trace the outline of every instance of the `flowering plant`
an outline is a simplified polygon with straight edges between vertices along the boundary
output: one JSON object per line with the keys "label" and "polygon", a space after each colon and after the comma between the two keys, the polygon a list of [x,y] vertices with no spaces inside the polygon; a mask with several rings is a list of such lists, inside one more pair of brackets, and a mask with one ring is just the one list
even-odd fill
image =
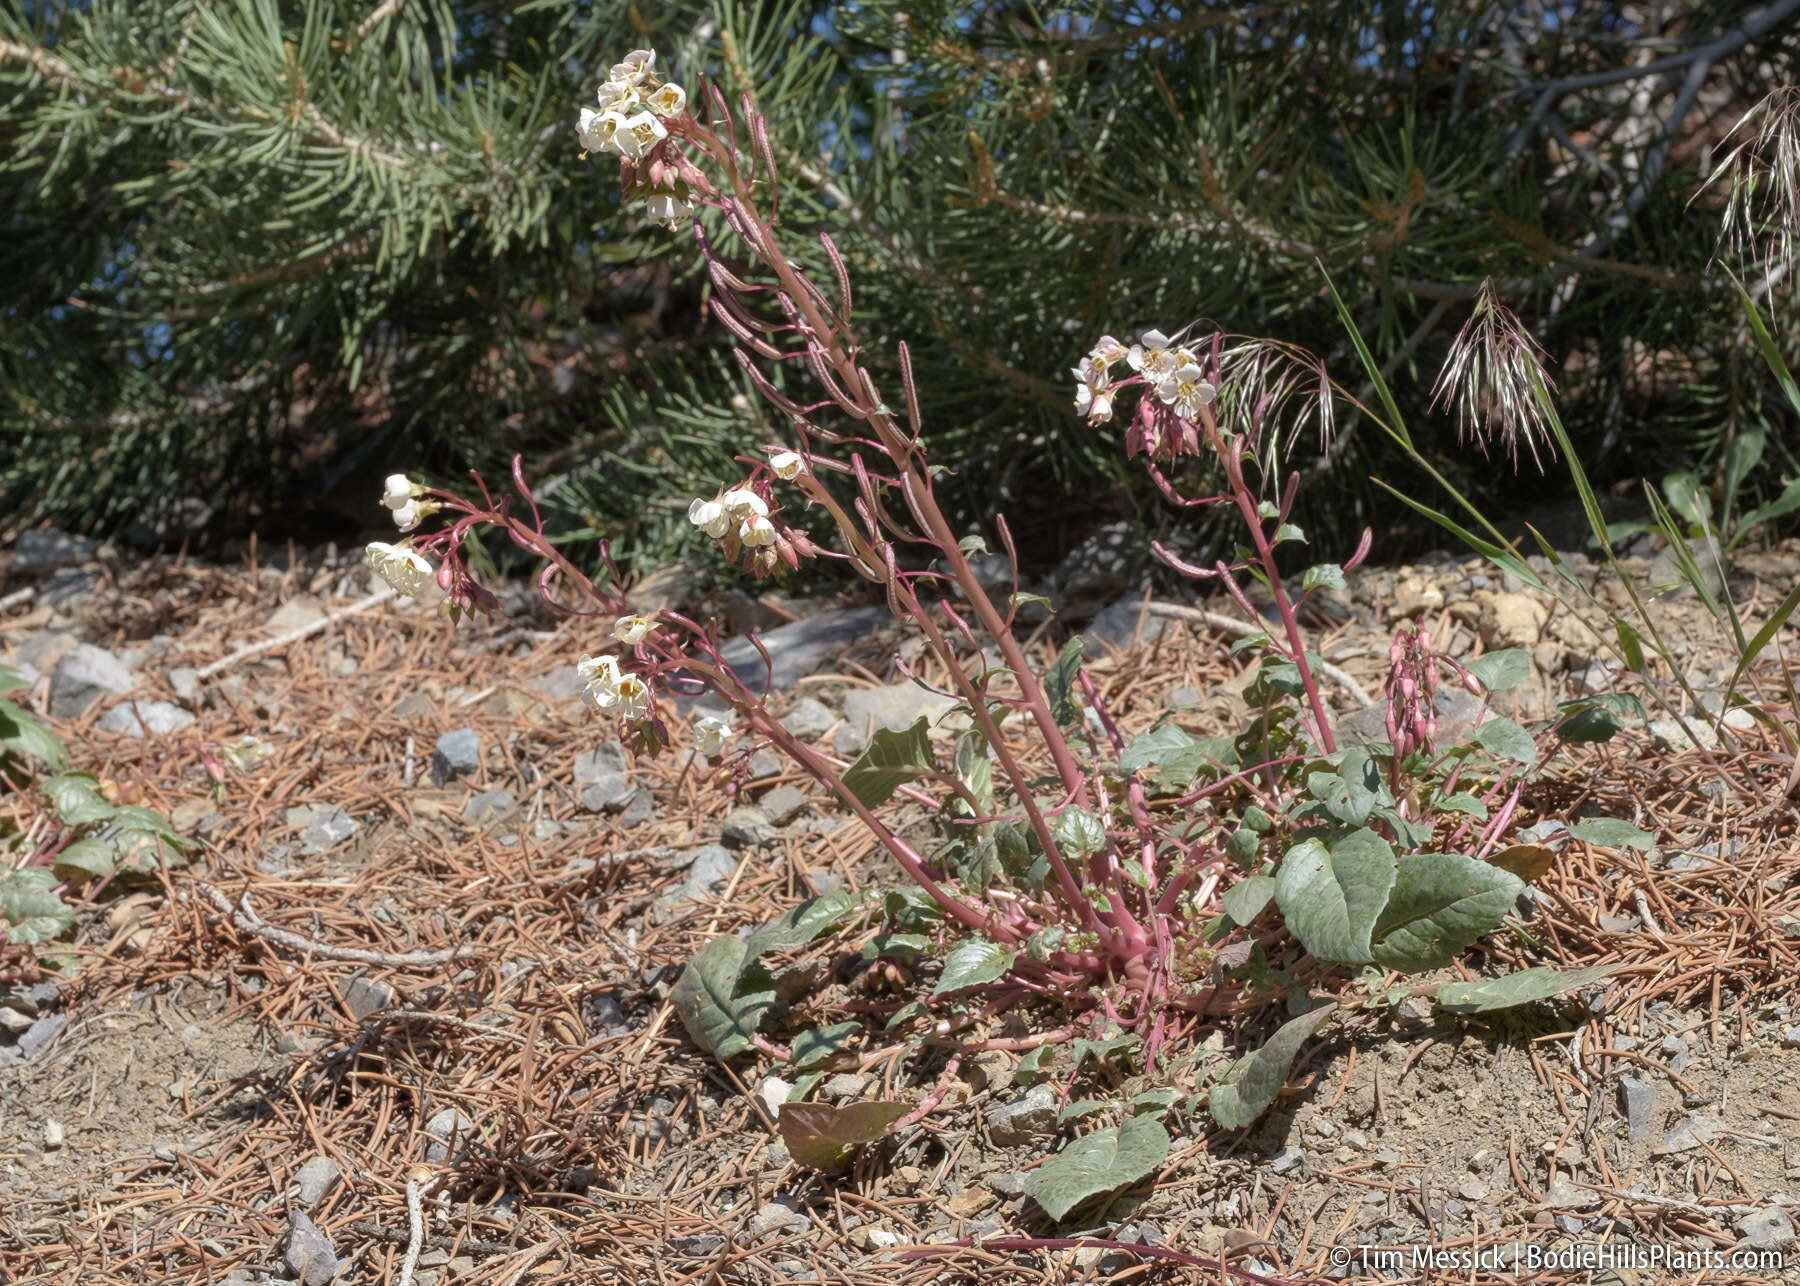
{"label": "flowering plant", "polygon": [[[1222,1125],[1246,1125],[1274,1100],[1298,1046],[1344,1005],[1416,991],[1472,1009],[1550,995],[1580,980],[1535,970],[1498,983],[1393,990],[1391,976],[1439,967],[1503,921],[1539,856],[1502,847],[1526,784],[1552,754],[1554,738],[1496,717],[1456,745],[1439,744],[1435,696],[1441,675],[1485,698],[1525,677],[1523,653],[1500,653],[1466,666],[1436,651],[1427,632],[1406,626],[1393,644],[1386,743],[1341,749],[1297,609],[1367,556],[1368,534],[1345,564],[1317,564],[1292,587],[1279,554],[1306,539],[1291,517],[1298,480],[1280,467],[1306,425],[1329,435],[1337,390],[1315,359],[1284,344],[1203,331],[1145,331],[1131,344],[1103,335],[1075,368],[1074,405],[1094,427],[1123,422],[1123,446],[1174,506],[1231,505],[1250,541],[1235,558],[1199,567],[1153,545],[1172,570],[1217,584],[1257,628],[1240,646],[1260,656],[1244,735],[1205,742],[1166,722],[1128,741],[1083,664],[1079,640],[1040,676],[1012,630],[1021,595],[993,596],[970,565],[989,537],[956,534],[937,503],[906,345],[898,346],[887,396],[855,337],[851,275],[827,233],[818,234],[834,279],[816,283],[785,254],[777,227],[779,176],[765,121],[747,96],[736,113],[712,84],[694,97],[658,77],[650,50],[618,63],[577,126],[584,149],[617,155],[623,189],[655,218],[688,225],[713,287],[711,302],[747,378],[784,419],[792,436],[742,460],[746,474],[689,504],[689,521],[749,575],[772,577],[815,557],[835,560],[873,585],[940,664],[965,725],[946,764],[925,722],[881,733],[848,765],[792,735],[724,659],[711,626],[675,612],[633,613],[602,544],[603,579],[593,582],[551,544],[517,462],[511,499],[470,501],[392,477],[383,497],[408,541],[370,546],[373,570],[404,594],[435,578],[452,612],[492,605],[458,555],[468,532],[489,525],[546,562],[538,588],[553,603],[571,586],[606,620],[617,649],[580,660],[587,701],[645,752],[674,740],[659,698],[710,690],[730,706],[747,755],[772,746],[834,794],[877,839],[909,883],[875,898],[833,893],[801,905],[753,936],[714,941],[690,964],[673,997],[694,1041],[723,1059],[759,1050],[809,1076],[794,1101],[828,1068],[891,1059],[942,1060],[938,1084],[907,1111],[896,1107],[873,1133],[921,1118],[943,1098],[966,1057],[993,1049],[1028,1055],[1034,1066],[1081,1032],[1155,1075],[1174,1040],[1292,993],[1296,1013],[1257,1054],[1200,1074],[1188,1099],[1148,1093],[1117,1101],[1124,1131],[1154,1154],[1162,1114],[1206,1107]],[[856,932],[849,968],[869,996],[842,1007],[857,1017],[774,1040],[786,1018],[771,961],[826,934]],[[883,819],[895,796],[932,807],[946,842],[927,854]],[[1058,1217],[1091,1192],[1050,1165],[1038,1200]],[[734,723],[708,715],[687,731],[697,754],[725,754]],[[794,505],[823,511],[837,547],[818,546],[786,518]],[[1045,1020],[1021,1036],[994,1033],[1004,1013],[1036,1007]],[[820,392],[809,402],[768,367],[803,367]],[[1018,557],[1003,517],[990,533],[1016,569]],[[1251,585],[1269,598],[1276,627],[1264,634]],[[843,1146],[794,1154],[824,1166],[841,1159]]]}

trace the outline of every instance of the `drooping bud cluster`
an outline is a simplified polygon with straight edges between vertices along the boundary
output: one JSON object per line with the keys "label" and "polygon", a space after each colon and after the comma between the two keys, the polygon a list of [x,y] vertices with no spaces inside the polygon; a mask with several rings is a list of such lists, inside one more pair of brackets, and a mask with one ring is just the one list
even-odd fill
{"label": "drooping bud cluster", "polygon": [[[1113,419],[1116,397],[1132,386],[1143,386],[1153,395],[1141,398],[1127,440],[1128,455],[1144,452],[1163,458],[1196,453],[1200,448],[1200,433],[1196,425],[1203,408],[1212,404],[1217,394],[1215,382],[1208,378],[1195,351],[1176,342],[1159,330],[1148,330],[1129,348],[1111,335],[1103,336],[1073,371],[1077,383],[1075,406],[1094,425]],[[1123,360],[1134,373],[1115,382],[1111,368]]]}
{"label": "drooping bud cluster", "polygon": [[367,563],[376,576],[404,597],[416,597],[423,588],[433,580],[435,570],[432,563],[403,542],[398,545],[372,541],[366,548]]}
{"label": "drooping bud cluster", "polygon": [[1451,673],[1472,695],[1480,695],[1480,682],[1458,663],[1433,650],[1430,634],[1420,625],[1403,625],[1396,633],[1389,650],[1390,667],[1386,684],[1387,709],[1386,730],[1397,760],[1419,750],[1429,754],[1434,750],[1437,725],[1435,702],[1440,667]]}
{"label": "drooping bud cluster", "polygon": [[[789,527],[778,519],[779,508],[771,506],[769,478],[760,475],[747,482],[727,490],[712,499],[695,498],[688,509],[689,522],[720,544],[726,559],[759,576],[775,575],[782,567],[796,570],[801,559],[816,556],[817,548],[804,533]],[[795,453],[780,453],[770,463],[777,476],[796,477],[803,463]]]}
{"label": "drooping bud cluster", "polygon": [[437,511],[438,505],[423,498],[426,489],[412,482],[405,474],[393,474],[386,478],[381,503],[390,511],[398,529],[403,533],[415,530],[425,517]]}
{"label": "drooping bud cluster", "polygon": [[622,671],[615,656],[605,654],[598,656],[582,656],[577,665],[577,674],[584,685],[582,693],[583,700],[595,711],[629,721],[643,718],[649,711],[652,704],[648,686],[639,675]]}
{"label": "drooping bud cluster", "polygon": [[628,188],[635,187],[652,219],[672,226],[693,216],[693,192],[678,166],[670,163],[662,148],[671,131],[687,114],[686,94],[681,86],[663,80],[654,73],[655,51],[635,50],[613,68],[598,92],[598,108],[581,108],[576,131],[584,151],[619,154],[628,171]]}

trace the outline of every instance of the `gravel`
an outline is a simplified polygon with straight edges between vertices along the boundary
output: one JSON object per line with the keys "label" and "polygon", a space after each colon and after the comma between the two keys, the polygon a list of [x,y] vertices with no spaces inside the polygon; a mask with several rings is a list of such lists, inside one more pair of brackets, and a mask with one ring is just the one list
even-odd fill
{"label": "gravel", "polygon": [[1058,1125],[1057,1098],[1055,1090],[1047,1084],[1041,1084],[990,1110],[988,1117],[989,1132],[995,1143],[1003,1147],[1019,1146],[1054,1133]]}
{"label": "gravel", "polygon": [[441,787],[454,777],[471,775],[479,769],[481,762],[481,745],[479,736],[471,726],[443,734],[436,741],[431,760],[431,778],[435,786]]}

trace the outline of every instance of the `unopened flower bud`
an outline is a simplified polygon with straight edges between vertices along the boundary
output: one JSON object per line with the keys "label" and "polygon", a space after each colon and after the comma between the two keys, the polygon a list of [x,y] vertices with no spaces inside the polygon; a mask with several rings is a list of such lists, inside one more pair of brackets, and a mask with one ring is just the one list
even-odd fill
{"label": "unopened flower bud", "polygon": [[386,478],[381,503],[391,510],[398,510],[410,503],[419,491],[405,474],[393,474]]}
{"label": "unopened flower bud", "polygon": [[1471,695],[1480,696],[1482,691],[1481,684],[1473,673],[1465,671],[1463,675],[1463,686]]}

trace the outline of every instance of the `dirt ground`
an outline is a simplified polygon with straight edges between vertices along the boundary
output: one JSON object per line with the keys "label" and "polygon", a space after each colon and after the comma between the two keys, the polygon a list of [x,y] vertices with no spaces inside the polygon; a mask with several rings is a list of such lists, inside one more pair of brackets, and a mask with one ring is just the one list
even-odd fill
{"label": "dirt ground", "polygon": [[[1563,1005],[1454,1021],[1406,1006],[1351,1022],[1303,1057],[1274,1111],[1243,1134],[1172,1118],[1175,1148],[1163,1169],[1077,1230],[1053,1228],[1019,1185],[1077,1126],[996,1139],[996,1109],[1020,1095],[1005,1055],[978,1060],[939,1110],[830,1179],[794,1165],[771,1126],[756,1058],[721,1065],[689,1044],[667,998],[683,963],[709,938],[766,921],[811,893],[883,879],[883,860],[853,821],[809,795],[778,819],[729,811],[805,784],[772,764],[733,793],[677,754],[625,767],[626,797],[595,804],[592,755],[609,736],[581,707],[570,678],[582,634],[514,595],[499,618],[459,628],[409,605],[379,604],[233,662],[185,696],[172,679],[352,605],[366,592],[354,563],[319,552],[252,568],[163,560],[113,577],[76,602],[0,615],[0,657],[43,656],[54,634],[110,647],[143,674],[142,694],[196,706],[191,729],[137,739],[99,729],[105,703],[57,729],[114,796],[164,809],[197,843],[178,869],[109,888],[46,956],[48,975],[0,982],[34,1018],[28,1054],[9,1036],[0,1057],[0,1281],[38,1283],[320,1281],[406,1281],[412,1199],[423,1225],[414,1284],[1213,1281],[1800,1282],[1791,1214],[1800,1186],[1800,849],[1779,763],[1750,741],[1727,753],[1728,781],[1694,753],[1657,748],[1639,732],[1586,755],[1553,798],[1559,816],[1599,806],[1658,834],[1651,854],[1570,842],[1513,935],[1494,935],[1468,963],[1482,972],[1542,961],[1620,966],[1603,985]],[[1205,729],[1235,668],[1223,636],[1184,622],[1091,669],[1128,730],[1145,728],[1185,690],[1201,696],[1182,718]],[[894,637],[876,633],[780,699],[788,707],[891,679]],[[884,1066],[827,1083],[828,1100],[922,1095],[937,1069]],[[1386,621],[1336,633],[1321,649],[1373,688]],[[440,735],[467,728],[481,747],[473,766],[434,785],[432,754]],[[1783,1259],[1728,1262],[1763,1244]],[[1434,606],[1455,638],[1455,596]]]}

